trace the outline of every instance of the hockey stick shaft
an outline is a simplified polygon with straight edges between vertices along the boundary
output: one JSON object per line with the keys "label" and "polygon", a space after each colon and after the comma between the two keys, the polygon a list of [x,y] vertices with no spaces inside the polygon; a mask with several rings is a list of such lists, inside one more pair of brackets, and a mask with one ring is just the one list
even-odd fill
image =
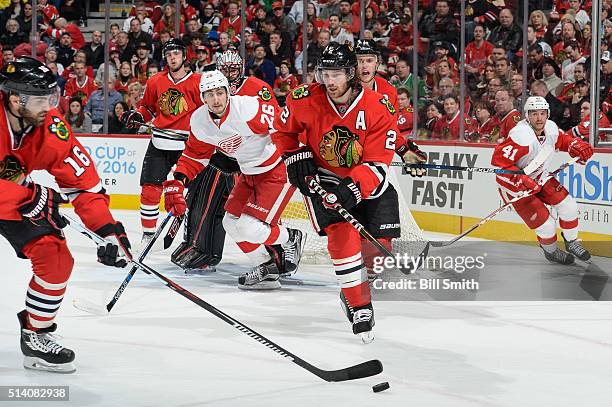
{"label": "hockey stick shaft", "polygon": [[163,246],[164,250],[169,248],[172,244],[177,234],[184,219],[184,214],[183,216],[175,217],[168,230],[163,240]]}
{"label": "hockey stick shaft", "polygon": [[[437,242],[430,242],[433,247],[442,247],[449,246],[467,235],[471,232],[499,214],[510,205],[528,196],[532,196],[532,191],[526,191],[521,193],[498,208],[482,219],[477,223],[459,235],[449,241]],[[575,157],[563,164],[557,169],[549,174],[549,176],[539,185],[542,185],[557,174],[572,164],[576,162],[578,158]]]}
{"label": "hockey stick shaft", "polygon": [[[335,210],[367,240],[375,246],[380,252],[382,254],[387,257],[392,257],[396,256],[383,245],[351,214],[343,207],[339,204],[335,204]],[[320,195],[323,200],[329,194],[313,177],[309,181],[310,188]],[[405,268],[399,270],[406,274],[410,274],[415,270],[415,266],[412,262]],[[422,253],[427,253],[428,246],[426,246]]]}
{"label": "hockey stick shaft", "polygon": [[[358,379],[377,375],[383,371],[382,363],[378,360],[371,360],[342,369],[329,371],[318,368],[304,360],[220,310],[150,267],[137,260],[133,260],[133,263],[144,272],[154,277],[160,281],[166,286],[193,303],[199,306],[225,322],[242,333],[245,334],[278,354],[317,376],[322,379],[329,382],[335,382]],[[78,222],[70,220],[70,225],[79,231],[87,235],[98,244],[105,240]]]}
{"label": "hockey stick shaft", "polygon": [[450,165],[436,164],[425,163],[413,164],[406,164],[402,162],[392,162],[390,166],[405,166],[408,168],[431,169],[442,170],[467,171],[470,172],[491,173],[498,174],[513,174],[517,175],[524,174],[526,173],[522,170],[509,170],[497,168],[479,167],[471,167]]}
{"label": "hockey stick shaft", "polygon": [[156,132],[164,134],[165,137],[175,140],[180,141],[188,141],[188,135],[183,133],[177,132],[171,129],[164,129],[158,128],[152,125],[138,121],[133,122],[142,127],[146,127]]}
{"label": "hockey stick shaft", "polygon": [[[121,296],[138,269],[138,267],[132,258],[133,264],[129,272],[109,302],[105,306],[107,312],[110,312]],[[169,220],[172,216],[172,212],[169,212],[156,231],[153,237],[144,248],[138,257],[138,261],[142,262],[151,249]],[[68,216],[64,215],[64,216],[69,222],[71,226],[72,226],[82,233],[93,239],[97,243],[101,243],[105,239],[100,240],[92,237],[93,232],[90,231],[79,222]]]}

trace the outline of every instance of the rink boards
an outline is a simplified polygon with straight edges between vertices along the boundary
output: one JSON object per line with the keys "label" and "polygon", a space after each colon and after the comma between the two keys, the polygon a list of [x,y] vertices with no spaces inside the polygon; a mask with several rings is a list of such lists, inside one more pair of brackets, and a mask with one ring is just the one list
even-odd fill
{"label": "rink boards", "polygon": [[[399,167],[393,167],[397,172],[403,194],[418,224],[425,230],[455,234],[459,234],[501,205],[494,174],[431,170],[426,177],[418,178],[402,175]],[[111,208],[139,210],[140,172],[149,139],[149,135],[78,135],[79,139],[94,160],[104,186],[111,196]],[[612,149],[595,149],[596,153],[586,166],[572,165],[560,175],[559,180],[578,201],[581,236],[587,246],[592,242],[612,242]],[[428,153],[428,162],[436,164],[490,167],[493,146],[474,143],[419,141],[423,150]],[[473,232],[473,236],[494,240],[535,242],[535,234],[525,227],[516,213],[510,208]],[[597,254],[612,257],[612,245],[596,244],[590,248]],[[553,165],[554,169],[570,157],[565,153],[557,153]]]}

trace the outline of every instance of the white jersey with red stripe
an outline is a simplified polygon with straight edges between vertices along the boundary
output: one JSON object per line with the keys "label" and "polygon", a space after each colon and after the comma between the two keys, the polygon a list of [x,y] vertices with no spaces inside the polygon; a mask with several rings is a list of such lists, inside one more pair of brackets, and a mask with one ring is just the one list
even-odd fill
{"label": "white jersey with red stripe", "polygon": [[[507,169],[522,169],[529,165],[540,152],[544,149],[548,149],[552,152],[556,150],[567,151],[567,143],[566,136],[561,135],[558,127],[553,121],[547,120],[541,136],[537,136],[530,124],[525,119],[518,122],[515,127],[511,129],[507,139],[501,144],[496,147],[492,159],[492,164],[499,167]],[[516,185],[514,177],[506,175],[498,174],[496,179],[501,190],[512,195],[516,194],[519,190]],[[537,180],[541,180],[547,178],[549,174],[549,170],[554,154],[549,154],[543,164],[528,176]]]}
{"label": "white jersey with red stripe", "polygon": [[227,109],[220,119],[214,118],[206,105],[201,107],[193,113],[190,121],[191,129],[191,134],[181,157],[178,162],[176,172],[185,173],[191,180],[206,165],[215,150],[219,150],[228,156],[236,159],[243,173],[247,175],[261,174],[272,169],[281,161],[281,157],[269,135],[276,112],[274,105],[254,96],[235,96],[230,97]]}

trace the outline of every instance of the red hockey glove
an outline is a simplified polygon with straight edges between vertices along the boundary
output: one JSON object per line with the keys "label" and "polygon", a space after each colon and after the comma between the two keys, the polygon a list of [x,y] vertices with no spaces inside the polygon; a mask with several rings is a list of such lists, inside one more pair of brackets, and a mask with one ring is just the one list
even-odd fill
{"label": "red hockey glove", "polygon": [[129,129],[137,128],[141,126],[145,122],[144,118],[142,114],[136,110],[129,110],[131,111],[126,111],[122,114],[120,119],[123,124]]}
{"label": "red hockey glove", "polygon": [[130,251],[131,245],[126,235],[124,227],[119,221],[113,224],[107,224],[94,232],[105,239],[104,244],[98,244],[97,256],[99,262],[105,265],[117,267],[121,268],[125,267],[132,258]]}
{"label": "red hockey glove", "polygon": [[168,212],[172,211],[174,216],[181,216],[185,214],[187,207],[186,201],[184,195],[184,185],[180,181],[176,180],[169,180],[163,182],[163,190],[165,202],[165,210]]}
{"label": "red hockey glove", "polygon": [[402,161],[406,164],[408,164],[404,166],[404,171],[414,177],[423,177],[426,173],[426,169],[422,168],[416,168],[408,166],[411,164],[425,163],[427,160],[427,155],[422,151],[419,148],[415,143],[408,139],[406,143],[396,149],[396,153],[401,157]]}
{"label": "red hockey glove", "polygon": [[338,204],[348,211],[361,202],[362,198],[361,193],[358,186],[354,184],[353,180],[349,177],[342,179],[338,185],[327,190],[327,194],[323,197],[322,202],[327,209],[333,209],[335,210]]}
{"label": "red hockey glove", "polygon": [[39,224],[46,223],[58,230],[64,228],[68,223],[64,217],[60,214],[59,209],[60,204],[69,202],[68,198],[64,195],[52,189],[36,184],[31,184],[29,187],[33,189],[31,199],[20,206],[18,210],[23,217],[28,218],[34,223]]}
{"label": "red hockey glove", "polygon": [[529,191],[529,192],[533,191],[533,193],[538,193],[541,189],[541,185],[534,179],[525,174],[515,175],[515,184],[519,190],[524,191]]}
{"label": "red hockey glove", "polygon": [[574,138],[570,143],[568,148],[568,152],[571,157],[579,157],[579,164],[585,164],[587,160],[591,158],[594,153],[592,147],[589,143],[582,140],[578,138]]}

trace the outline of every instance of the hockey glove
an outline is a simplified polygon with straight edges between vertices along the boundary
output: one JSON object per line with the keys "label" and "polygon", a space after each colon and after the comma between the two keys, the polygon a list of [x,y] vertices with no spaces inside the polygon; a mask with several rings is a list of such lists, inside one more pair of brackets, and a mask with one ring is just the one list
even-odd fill
{"label": "hockey glove", "polygon": [[541,185],[534,179],[525,174],[515,175],[513,180],[518,189],[522,191],[526,191],[530,192],[537,193],[541,190]]}
{"label": "hockey glove", "polygon": [[402,160],[406,165],[404,165],[404,171],[414,177],[423,177],[426,173],[426,169],[422,168],[416,168],[408,166],[411,164],[425,163],[427,160],[427,155],[422,151],[419,148],[413,141],[407,139],[407,143],[397,148],[396,153],[400,156]]}
{"label": "hockey glove", "polygon": [[336,209],[338,204],[348,211],[361,202],[362,198],[361,193],[358,186],[354,184],[353,180],[349,177],[346,178],[342,179],[338,185],[327,190],[327,192],[322,201],[323,205],[328,209]]}
{"label": "hockey glove", "polygon": [[318,195],[308,187],[307,177],[312,177],[317,178],[317,168],[314,161],[313,154],[307,147],[301,147],[301,148],[285,153],[283,157],[285,163],[289,181],[292,185],[298,188],[303,195],[313,197]]}
{"label": "hockey glove", "polygon": [[64,217],[60,214],[59,209],[60,204],[69,202],[68,198],[64,195],[52,189],[36,184],[29,185],[33,190],[31,198],[25,203],[21,205],[18,209],[20,213],[23,217],[28,218],[34,223],[40,225],[44,223],[48,224],[55,229],[60,230],[65,227],[68,223]]}
{"label": "hockey glove", "polygon": [[216,151],[212,156],[209,162],[209,165],[224,174],[228,175],[232,175],[236,173],[240,173],[241,169],[236,159],[230,157],[223,153]]}
{"label": "hockey glove", "polygon": [[186,211],[187,207],[186,201],[184,195],[184,191],[185,187],[180,181],[175,179],[176,180],[168,180],[163,182],[163,190],[165,202],[165,210],[168,212],[172,211],[173,215],[178,217],[184,215]]}
{"label": "hockey glove", "polygon": [[579,164],[585,164],[587,160],[591,158],[594,153],[592,147],[589,143],[582,140],[578,138],[574,138],[570,143],[568,148],[568,152],[571,157],[579,157]]}
{"label": "hockey glove", "polygon": [[129,250],[131,245],[126,235],[124,227],[119,221],[113,224],[108,224],[95,231],[95,233],[104,238],[104,244],[98,244],[97,255],[98,261],[104,265],[122,268],[126,266],[129,261],[131,261],[132,256]]}
{"label": "hockey glove", "polygon": [[123,124],[129,129],[139,128],[145,121],[142,114],[136,110],[129,110],[131,111],[126,111],[122,114],[120,119]]}

